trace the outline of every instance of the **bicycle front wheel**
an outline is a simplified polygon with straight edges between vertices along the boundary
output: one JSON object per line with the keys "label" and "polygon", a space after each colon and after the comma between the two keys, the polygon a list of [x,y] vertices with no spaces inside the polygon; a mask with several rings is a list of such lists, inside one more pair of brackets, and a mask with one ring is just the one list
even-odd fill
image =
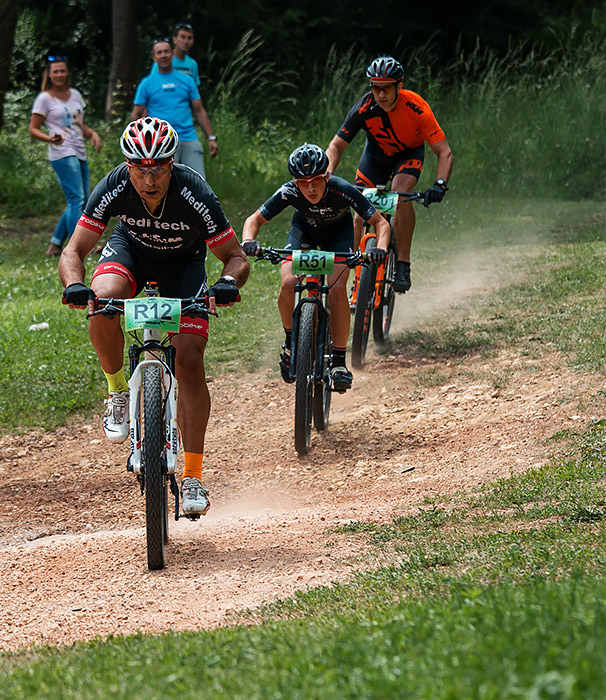
{"label": "bicycle front wheel", "polygon": [[332,343],[330,329],[329,319],[327,319],[323,345],[322,350],[323,351],[321,381],[316,382],[314,387],[313,404],[313,419],[315,428],[319,431],[325,430],[328,424],[330,411],[332,393],[330,389],[329,382],[330,367],[332,352]]}
{"label": "bicycle front wheel", "polygon": [[164,568],[164,545],[167,538],[167,480],[163,468],[164,431],[163,410],[163,388],[160,367],[151,366],[144,368],[143,387],[143,463],[145,494],[147,551],[148,569],[155,570]]}
{"label": "bicycle front wheel", "polygon": [[375,306],[373,313],[373,337],[376,344],[381,345],[386,344],[389,334],[392,321],[396,295],[394,288],[394,284],[396,269],[397,254],[393,245],[390,245],[385,265],[384,279],[380,291],[380,300],[379,304]]}
{"label": "bicycle front wheel", "polygon": [[[376,268],[374,264],[361,267],[356,307],[354,317],[352,340],[352,363],[355,368],[359,368],[364,365],[374,303],[374,299]],[[376,238],[369,238],[366,245],[366,253],[376,246]]]}
{"label": "bicycle front wheel", "polygon": [[312,303],[306,303],[302,305],[299,323],[299,327],[296,352],[296,359],[295,416],[295,449],[300,456],[307,454],[310,444],[313,393],[314,387],[314,372],[316,349],[316,335],[318,315],[316,305]]}

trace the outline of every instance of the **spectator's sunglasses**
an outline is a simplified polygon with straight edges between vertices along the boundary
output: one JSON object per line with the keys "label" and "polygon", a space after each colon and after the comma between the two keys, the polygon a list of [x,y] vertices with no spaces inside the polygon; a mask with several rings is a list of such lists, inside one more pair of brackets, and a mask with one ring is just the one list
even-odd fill
{"label": "spectator's sunglasses", "polygon": [[67,57],[62,55],[52,55],[47,57],[47,61],[48,63],[59,62],[63,62],[67,60]]}
{"label": "spectator's sunglasses", "polygon": [[152,40],[152,49],[157,43],[164,42],[171,44],[170,39],[171,38],[166,37],[157,37]]}
{"label": "spectator's sunglasses", "polygon": [[179,23],[174,26],[174,31],[176,34],[179,30],[183,29],[188,31],[193,32],[193,28],[191,24],[187,23]]}

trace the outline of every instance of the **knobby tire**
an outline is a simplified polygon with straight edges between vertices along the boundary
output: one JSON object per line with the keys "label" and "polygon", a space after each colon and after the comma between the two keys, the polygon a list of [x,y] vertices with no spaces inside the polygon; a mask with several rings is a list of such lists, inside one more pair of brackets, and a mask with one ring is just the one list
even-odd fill
{"label": "knobby tire", "polygon": [[394,245],[390,244],[386,261],[386,266],[383,283],[381,291],[381,301],[377,308],[374,309],[372,322],[373,328],[373,338],[376,344],[383,345],[387,342],[391,326],[396,295],[394,288],[394,284],[396,269],[397,254]]}
{"label": "knobby tire", "polygon": [[319,431],[325,430],[328,426],[330,411],[332,393],[330,389],[329,382],[330,365],[332,352],[332,343],[330,329],[330,325],[327,318],[326,328],[323,345],[322,372],[322,381],[315,384],[313,400],[313,418],[315,428]]}
{"label": "knobby tire", "polygon": [[295,419],[295,449],[300,456],[308,454],[310,443],[312,412],[312,404],[314,385],[314,371],[316,347],[317,311],[316,305],[312,303],[305,303],[302,307],[300,317],[296,353]]}
{"label": "knobby tire", "polygon": [[143,397],[143,422],[144,430],[143,445],[147,550],[148,568],[152,570],[164,569],[164,546],[167,535],[167,514],[164,510],[167,506],[167,486],[162,467],[162,459],[164,444],[163,396],[160,367],[151,366],[144,368]]}
{"label": "knobby tire", "polygon": [[[376,269],[375,264],[369,263],[368,266],[361,266],[356,307],[354,317],[352,339],[352,363],[355,368],[360,368],[364,365],[373,310]],[[366,253],[376,246],[376,238],[369,238],[366,245]]]}

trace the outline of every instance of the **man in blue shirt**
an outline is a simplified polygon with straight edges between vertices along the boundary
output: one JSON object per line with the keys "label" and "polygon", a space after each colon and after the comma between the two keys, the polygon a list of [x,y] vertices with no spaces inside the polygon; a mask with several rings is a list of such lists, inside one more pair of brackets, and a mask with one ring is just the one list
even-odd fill
{"label": "man in blue shirt", "polygon": [[135,121],[143,116],[146,109],[149,116],[169,121],[179,135],[179,148],[175,156],[175,162],[185,164],[205,176],[202,146],[196,132],[192,116],[192,112],[208,141],[210,157],[214,158],[218,152],[218,146],[209,117],[203,105],[196,85],[192,77],[174,68],[172,64],[173,56],[169,39],[158,39],[153,42],[152,49],[153,58],[157,66],[157,72],[152,72],[140,82],[136,91],[131,119]]}
{"label": "man in blue shirt", "polygon": [[[191,24],[185,23],[179,23],[175,25],[172,39],[174,48],[173,50],[172,67],[191,76],[199,90],[201,84],[199,76],[198,64],[189,54],[194,43],[194,34]],[[157,72],[157,65],[154,61],[150,72]]]}

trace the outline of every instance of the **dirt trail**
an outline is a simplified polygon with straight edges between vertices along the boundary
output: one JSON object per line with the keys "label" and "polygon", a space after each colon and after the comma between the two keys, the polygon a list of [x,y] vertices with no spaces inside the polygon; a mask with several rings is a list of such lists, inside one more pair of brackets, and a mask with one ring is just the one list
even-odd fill
{"label": "dirt trail", "polygon": [[[0,645],[7,650],[40,643],[63,644],[100,635],[203,628],[223,624],[228,613],[284,597],[307,587],[347,579],[357,565],[357,539],[329,533],[336,524],[358,519],[386,520],[419,504],[422,498],[472,487],[543,463],[549,454],[544,439],[560,429],[581,427],[587,420],[598,417],[603,407],[586,400],[592,410],[579,408],[579,397],[595,396],[599,378],[553,370],[548,363],[504,355],[489,364],[478,359],[466,361],[467,374],[455,373],[447,384],[427,388],[415,384],[418,369],[397,356],[375,358],[368,370],[356,373],[354,388],[345,396],[335,396],[329,431],[314,435],[310,456],[298,459],[292,445],[292,388],[273,378],[254,375],[242,381],[229,376],[212,381],[213,408],[205,458],[205,479],[211,493],[212,507],[208,515],[196,523],[172,521],[165,571],[151,573],[146,568],[143,502],[133,477],[125,471],[127,447],[108,444],[102,437],[100,425],[78,421],[53,432],[0,439],[0,469],[4,494],[0,507]],[[506,369],[510,379],[502,389],[495,390],[489,376]],[[448,374],[449,366],[431,367]]]}

